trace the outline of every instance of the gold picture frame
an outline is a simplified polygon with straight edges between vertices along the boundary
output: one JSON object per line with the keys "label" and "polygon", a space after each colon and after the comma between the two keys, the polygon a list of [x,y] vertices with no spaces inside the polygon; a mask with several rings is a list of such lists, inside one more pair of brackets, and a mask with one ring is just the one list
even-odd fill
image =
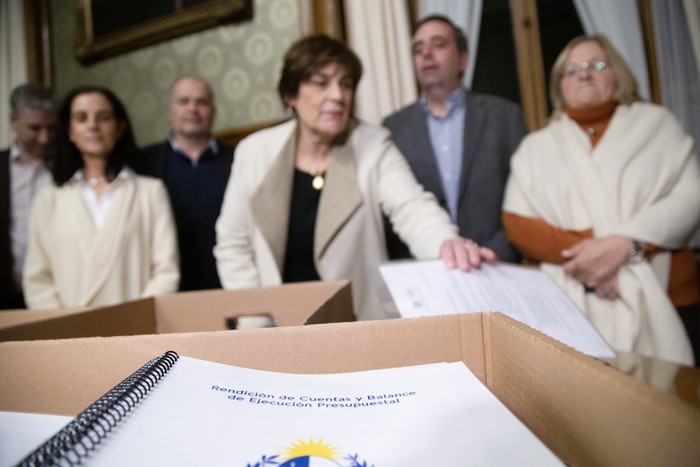
{"label": "gold picture frame", "polygon": [[135,1],[132,5],[123,0],[77,0],[76,57],[84,64],[91,63],[161,42],[224,24],[252,18],[253,10],[252,0],[180,0],[153,2],[146,0]]}

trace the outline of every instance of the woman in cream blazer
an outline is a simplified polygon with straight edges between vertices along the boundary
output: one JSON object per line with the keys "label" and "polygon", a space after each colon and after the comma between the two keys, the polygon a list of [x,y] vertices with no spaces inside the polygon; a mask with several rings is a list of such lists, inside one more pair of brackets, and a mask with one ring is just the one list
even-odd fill
{"label": "woman in cream blazer", "polygon": [[123,106],[111,91],[95,87],[82,87],[74,90],[66,97],[59,113],[58,147],[49,164],[56,184],[46,188],[37,195],[31,212],[29,242],[23,282],[28,308],[51,308],[107,305],[148,296],[176,291],[179,278],[176,238],[171,209],[165,188],[159,180],[137,175],[134,170],[140,155],[134,142],[129,121]]}
{"label": "woman in cream blazer", "polygon": [[378,319],[384,316],[375,288],[378,265],[387,260],[382,213],[389,217],[395,230],[418,259],[443,257],[448,266],[466,269],[495,256],[491,250],[480,248],[473,242],[457,236],[455,227],[432,195],[417,183],[406,161],[391,141],[389,132],[381,127],[355,122],[350,118],[354,91],[361,75],[361,65],[356,56],[342,43],[325,36],[312,36],[295,43],[286,55],[279,91],[284,103],[294,110],[296,118],[275,127],[258,132],[239,142],[217,229],[217,245],[214,249],[220,278],[225,289],[274,285],[289,281],[351,279],[354,307],[358,319]]}

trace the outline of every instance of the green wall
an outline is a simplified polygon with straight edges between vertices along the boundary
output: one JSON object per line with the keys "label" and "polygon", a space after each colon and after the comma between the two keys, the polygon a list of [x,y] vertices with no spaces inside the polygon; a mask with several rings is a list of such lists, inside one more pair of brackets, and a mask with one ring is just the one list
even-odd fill
{"label": "green wall", "polygon": [[283,118],[286,114],[275,91],[285,49],[300,35],[296,0],[253,0],[253,19],[240,23],[218,27],[84,66],[76,59],[74,50],[76,17],[74,1],[52,0],[53,53],[56,91],[60,96],[78,84],[96,84],[110,87],[127,106],[139,145],[164,139],[168,132],[167,99],[169,88],[175,79],[184,74],[199,75],[210,83],[214,91],[217,110],[214,131],[245,126]]}

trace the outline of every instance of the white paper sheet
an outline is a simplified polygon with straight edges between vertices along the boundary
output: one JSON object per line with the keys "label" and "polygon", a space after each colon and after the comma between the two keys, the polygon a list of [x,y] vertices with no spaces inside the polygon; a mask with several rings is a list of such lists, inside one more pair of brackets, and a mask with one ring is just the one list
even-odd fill
{"label": "white paper sheet", "polygon": [[74,417],[55,415],[0,411],[0,466],[4,467],[16,465],[28,455],[38,445],[51,437],[57,431],[71,421]]}
{"label": "white paper sheet", "polygon": [[547,448],[478,381],[462,362],[332,375],[297,375],[252,370],[181,357],[170,372],[88,459],[85,465],[114,466],[158,465],[315,466],[456,466],[542,466],[562,464]]}
{"label": "white paper sheet", "polygon": [[497,264],[483,264],[481,268],[465,272],[457,270],[448,270],[441,260],[428,261],[404,261],[388,263],[380,266],[380,271],[402,317],[412,317],[470,312],[499,311],[540,331],[586,354],[597,357],[615,358],[615,353],[579,308],[553,280],[542,271],[536,268],[501,263]]}

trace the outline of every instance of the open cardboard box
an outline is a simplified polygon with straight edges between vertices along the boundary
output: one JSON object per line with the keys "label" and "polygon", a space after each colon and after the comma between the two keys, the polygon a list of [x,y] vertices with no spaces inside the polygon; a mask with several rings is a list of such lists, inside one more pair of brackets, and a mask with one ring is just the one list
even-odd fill
{"label": "open cardboard box", "polygon": [[8,328],[27,323],[31,323],[41,321],[57,317],[66,316],[78,312],[87,310],[90,308],[63,308],[61,309],[35,310],[20,309],[4,310],[0,311],[0,329]]}
{"label": "open cardboard box", "polygon": [[463,361],[513,413],[517,415],[563,462],[574,466],[601,465],[696,465],[700,456],[700,408],[658,391],[590,357],[584,355],[500,313],[472,313],[459,315],[364,322],[323,324],[316,326],[272,328],[245,331],[194,333],[0,343],[0,410],[76,415],[151,358],[172,349],[182,355],[240,366],[274,371],[308,373],[345,372],[439,362]]}
{"label": "open cardboard box", "polygon": [[80,337],[117,336],[227,330],[231,320],[254,316],[271,316],[275,326],[287,326],[335,322],[354,321],[350,284],[348,280],[286,284],[278,286],[236,290],[216,290],[177,293],[126,302],[118,305],[88,309],[33,311],[9,311],[0,313],[0,341],[76,338]]}

